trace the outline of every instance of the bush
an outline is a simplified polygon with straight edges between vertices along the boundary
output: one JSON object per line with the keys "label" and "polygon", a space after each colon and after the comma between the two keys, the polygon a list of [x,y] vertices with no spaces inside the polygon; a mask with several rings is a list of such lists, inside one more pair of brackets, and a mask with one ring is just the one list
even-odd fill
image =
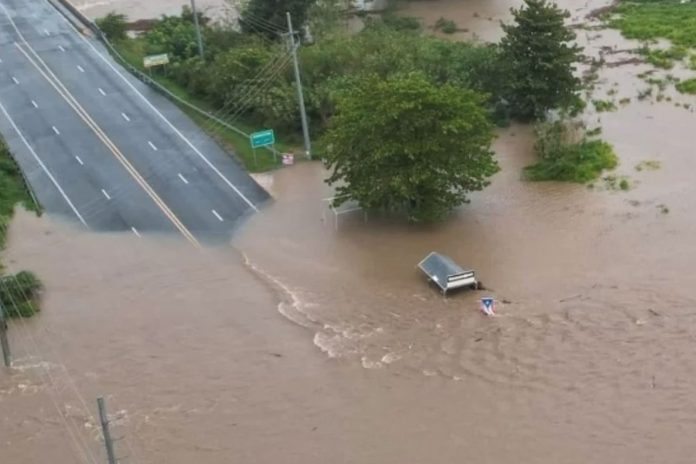
{"label": "bush", "polygon": [[614,169],[619,162],[610,144],[600,140],[587,140],[583,135],[579,141],[572,140],[578,135],[571,133],[568,124],[561,122],[547,124],[541,124],[537,126],[537,134],[538,138],[535,150],[540,159],[538,163],[524,169],[525,178],[534,181],[548,181],[552,180],[583,183],[591,181],[597,178],[604,169]]}
{"label": "bush", "polygon": [[605,100],[593,100],[592,102],[597,112],[603,112],[614,111],[617,109],[616,106],[613,101]]}
{"label": "bush", "polygon": [[112,11],[105,16],[96,20],[96,23],[100,30],[105,34],[108,39],[113,41],[118,40],[122,40],[126,38],[127,16],[123,14],[119,14]]}
{"label": "bush", "polygon": [[677,90],[682,93],[696,94],[696,78],[692,78],[678,83],[676,86]]}
{"label": "bush", "polygon": [[401,31],[419,31],[421,28],[421,24],[418,18],[401,16],[393,14],[385,14],[382,18],[382,22],[388,27],[394,30]]}
{"label": "bush", "polygon": [[457,32],[458,30],[457,24],[452,20],[448,20],[443,17],[440,17],[435,24],[435,29],[443,32],[447,34],[451,34]]}
{"label": "bush", "polygon": [[2,285],[0,285],[0,300],[5,310],[5,315],[9,317],[31,317],[39,310],[37,302],[39,292],[42,288],[42,285],[38,278],[32,273],[27,271],[22,271],[13,276],[2,276]]}

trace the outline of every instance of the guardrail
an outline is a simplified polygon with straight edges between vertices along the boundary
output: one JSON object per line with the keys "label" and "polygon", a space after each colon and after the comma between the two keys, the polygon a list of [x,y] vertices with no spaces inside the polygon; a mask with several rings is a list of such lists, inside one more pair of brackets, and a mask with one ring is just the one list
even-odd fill
{"label": "guardrail", "polygon": [[[249,139],[250,134],[232,125],[211,113],[187,101],[176,95],[164,86],[151,78],[146,74],[123,58],[123,57],[111,43],[95,22],[90,19],[81,12],[68,0],[55,0],[59,3],[95,34],[98,39],[105,45],[114,58],[134,76],[172,101],[183,105],[222,126]],[[277,156],[279,152],[271,147],[262,147]]]}

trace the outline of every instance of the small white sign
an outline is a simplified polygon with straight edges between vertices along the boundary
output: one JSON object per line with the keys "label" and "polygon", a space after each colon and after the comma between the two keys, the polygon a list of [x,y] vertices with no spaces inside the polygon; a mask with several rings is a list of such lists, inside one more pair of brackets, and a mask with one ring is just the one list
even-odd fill
{"label": "small white sign", "polygon": [[168,54],[161,54],[157,55],[145,56],[143,62],[145,68],[148,68],[161,65],[165,65],[169,63],[169,59]]}
{"label": "small white sign", "polygon": [[282,161],[283,165],[288,166],[293,165],[294,163],[294,154],[290,153],[286,153],[282,155]]}

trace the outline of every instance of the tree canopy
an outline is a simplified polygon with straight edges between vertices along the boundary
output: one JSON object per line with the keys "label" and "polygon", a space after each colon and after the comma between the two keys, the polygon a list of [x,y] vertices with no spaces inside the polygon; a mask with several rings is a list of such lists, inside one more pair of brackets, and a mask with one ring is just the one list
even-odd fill
{"label": "tree canopy", "polygon": [[299,30],[306,24],[308,17],[308,11],[315,0],[250,0],[243,8],[240,19],[240,24],[243,32],[248,33],[264,35],[272,39],[279,39],[277,32],[282,31],[287,31],[287,23],[286,12],[290,13],[292,20],[294,29]]}
{"label": "tree canopy", "polygon": [[526,0],[522,8],[511,10],[514,17],[514,24],[502,25],[506,34],[501,43],[502,53],[507,69],[508,79],[505,93],[513,116],[525,120],[542,118],[548,110],[561,107],[569,107],[577,101],[577,92],[580,88],[580,80],[574,76],[574,64],[579,61],[581,48],[572,43],[575,39],[575,33],[563,23],[570,13],[558,8],[555,3],[550,3],[545,0]]}
{"label": "tree canopy", "polygon": [[498,169],[489,146],[493,138],[492,126],[483,107],[485,99],[478,93],[448,84],[436,85],[421,73],[394,74],[384,79],[375,74],[354,77],[337,96],[337,112],[321,142],[324,148],[325,162],[332,173],[326,182],[337,185],[337,205],[352,199],[367,209],[405,212],[412,221],[425,221],[442,218],[453,208],[467,201],[467,192],[480,190],[488,184],[488,180]]}

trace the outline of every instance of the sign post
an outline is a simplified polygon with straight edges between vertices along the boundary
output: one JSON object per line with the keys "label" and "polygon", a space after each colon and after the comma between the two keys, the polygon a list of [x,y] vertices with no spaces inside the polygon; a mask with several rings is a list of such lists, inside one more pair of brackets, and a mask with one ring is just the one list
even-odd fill
{"label": "sign post", "polygon": [[[252,149],[253,149],[255,165],[257,165],[256,149],[262,147],[269,146],[273,146],[275,143],[275,138],[274,131],[270,129],[253,133],[250,136],[250,141]],[[273,150],[274,154],[274,160],[275,158],[275,150]]]}
{"label": "sign post", "polygon": [[146,69],[151,70],[151,68],[158,66],[164,66],[170,63],[168,54],[163,54],[145,56],[143,59],[143,65]]}

